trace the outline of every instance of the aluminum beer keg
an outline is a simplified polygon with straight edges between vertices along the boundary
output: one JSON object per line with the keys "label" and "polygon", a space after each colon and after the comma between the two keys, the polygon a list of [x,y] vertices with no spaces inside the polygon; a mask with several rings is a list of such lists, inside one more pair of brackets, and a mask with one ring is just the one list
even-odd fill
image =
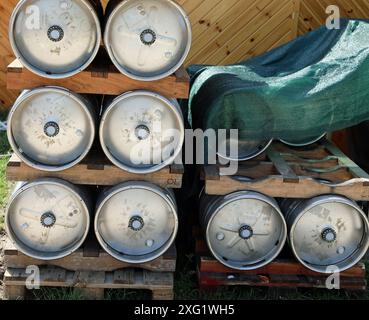
{"label": "aluminum beer keg", "polygon": [[161,256],[169,249],[174,242],[178,231],[178,221],[176,201],[174,196],[170,191],[162,189],[149,183],[141,182],[128,182],[104,191],[98,202],[95,220],[95,233],[102,247],[112,256],[121,261],[136,264],[144,263],[152,261]]}
{"label": "aluminum beer keg", "polygon": [[327,136],[325,132],[324,134],[318,137],[309,138],[305,139],[287,139],[289,140],[280,139],[281,142],[289,146],[294,147],[305,147],[313,144],[318,142]]}
{"label": "aluminum beer keg", "polygon": [[190,51],[192,39],[191,23],[183,9],[173,1],[169,0],[110,0],[106,12],[106,22],[104,40],[105,46],[113,62],[119,71],[129,77],[137,80],[146,81],[152,81],[164,78],[172,74],[179,69],[184,62]]}
{"label": "aluminum beer keg", "polygon": [[94,140],[95,134],[97,101],[71,92],[63,88],[57,87],[42,87],[27,91],[24,91],[15,103],[9,115],[8,122],[8,139],[15,153],[28,165],[34,168],[45,171],[61,171],[72,167],[82,161],[90,150]]}
{"label": "aluminum beer keg", "polygon": [[367,252],[369,244],[368,228],[369,230],[368,220],[366,216],[359,206],[354,202],[344,197],[333,195],[324,195],[308,200],[283,200],[281,206],[286,218],[289,231],[289,243],[297,259],[306,267],[314,271],[321,273],[332,273],[332,266],[338,268],[341,272],[346,270],[357,264]]}
{"label": "aluminum beer keg", "polygon": [[91,201],[89,196],[86,191],[62,180],[45,178],[19,186],[18,190],[13,194],[6,210],[5,223],[7,233],[10,238],[18,249],[26,255],[37,259],[46,260],[60,259],[71,254],[81,246],[86,238],[89,231],[90,219]]}
{"label": "aluminum beer keg", "polygon": [[82,71],[93,61],[99,50],[102,38],[100,20],[103,14],[103,10],[99,0],[20,0],[16,6],[10,19],[9,32],[10,42],[15,55],[27,69],[38,75],[48,78],[56,79],[70,77]]}
{"label": "aluminum beer keg", "polygon": [[210,196],[202,195],[200,209],[200,221],[203,229],[206,233],[206,238],[208,246],[215,258],[224,265],[233,269],[240,270],[252,270],[260,268],[272,262],[279,254],[285,245],[287,234],[287,227],[283,216],[275,200],[259,193],[244,191],[230,194],[226,196]]}
{"label": "aluminum beer keg", "polygon": [[[273,141],[273,139],[269,140],[236,140],[229,138],[224,141],[220,141],[218,151],[218,155],[220,158],[232,161],[245,161],[250,160],[257,157],[266,151],[269,147]],[[237,154],[234,154],[234,151],[237,151]]]}
{"label": "aluminum beer keg", "polygon": [[176,100],[170,100],[158,94],[147,91],[134,91],[122,95],[111,101],[107,101],[106,108],[101,121],[100,130],[100,139],[102,147],[106,155],[115,165],[124,170],[133,173],[140,174],[144,174],[156,172],[173,163],[174,161],[181,152],[184,141],[184,119],[179,105]]}

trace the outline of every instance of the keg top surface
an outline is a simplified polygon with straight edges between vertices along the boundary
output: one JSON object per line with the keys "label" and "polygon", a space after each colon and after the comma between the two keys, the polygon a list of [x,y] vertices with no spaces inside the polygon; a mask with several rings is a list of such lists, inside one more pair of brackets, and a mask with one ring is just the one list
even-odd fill
{"label": "keg top surface", "polygon": [[19,97],[14,106],[10,114],[8,132],[9,140],[14,150],[25,162],[31,166],[36,167],[49,171],[54,171],[74,165],[79,160],[87,154],[93,142],[95,129],[93,117],[86,105],[87,102],[83,97],[73,94],[68,91],[61,88],[51,87],[45,87],[26,92]]}
{"label": "keg top surface", "polygon": [[[232,139],[228,139],[223,142],[221,140],[218,149],[218,154],[221,158],[236,161],[244,161],[249,160],[258,156],[265,151],[266,151],[272,142],[272,140],[264,141],[254,141],[256,140],[245,141]],[[234,152],[237,151],[237,154]]]}
{"label": "keg top surface", "polygon": [[114,63],[121,72],[134,79],[149,81],[156,80],[163,78],[172,74],[182,65],[190,50],[192,38],[191,33],[191,25],[187,16],[181,7],[172,1],[164,0],[132,0],[121,2],[110,15],[105,31],[105,44],[110,55]]}
{"label": "keg top surface", "polygon": [[100,136],[104,151],[113,163],[125,170],[135,173],[148,173],[157,171],[172,163],[181,151],[184,139],[184,121],[179,106],[176,101],[171,101],[156,94],[144,91],[137,91],[125,94],[115,99],[105,112],[101,123],[100,132]]}
{"label": "keg top surface", "polygon": [[35,182],[25,185],[14,194],[10,202],[7,210],[6,221],[7,230],[8,234],[19,249],[26,254],[32,257],[49,260],[63,257],[69,255],[81,245],[87,234],[89,223],[89,215],[87,207],[78,194],[63,183],[49,180],[51,181],[41,181]]}
{"label": "keg top surface", "polygon": [[243,270],[249,270],[258,268],[272,261],[280,252],[286,240],[286,226],[282,216],[275,206],[256,195],[248,195],[240,194],[238,195],[232,195],[231,199],[223,201],[221,205],[217,207],[215,212],[210,219],[207,229],[207,238],[209,246],[214,255],[223,263],[231,268]]}
{"label": "keg top surface", "polygon": [[173,242],[176,236],[178,227],[178,219],[174,200],[171,199],[158,188],[147,184],[138,184],[132,183],[119,186],[111,193],[106,197],[99,207],[95,222],[95,228],[97,236],[104,249],[113,256],[120,260],[133,263],[141,263],[153,260],[165,253]]}
{"label": "keg top surface", "polygon": [[14,11],[10,21],[9,36],[13,49],[16,55],[27,68],[39,75],[50,78],[62,78],[76,74],[86,68],[92,61],[96,55],[99,49],[101,41],[101,28],[98,16],[93,7],[87,0],[22,0],[18,4]]}
{"label": "keg top surface", "polygon": [[341,270],[345,270],[357,263],[360,255],[365,254],[368,247],[368,222],[363,212],[355,205],[344,199],[332,198],[328,196],[314,203],[313,202],[304,210],[298,215],[292,226],[290,233],[290,240],[296,255],[303,263],[313,270],[318,272],[329,273],[326,267],[335,266]]}

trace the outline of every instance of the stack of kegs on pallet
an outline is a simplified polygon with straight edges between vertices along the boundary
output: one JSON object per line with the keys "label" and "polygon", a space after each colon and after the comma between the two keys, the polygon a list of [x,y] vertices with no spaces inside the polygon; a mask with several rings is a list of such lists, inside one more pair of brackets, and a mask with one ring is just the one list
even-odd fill
{"label": "stack of kegs on pallet", "polygon": [[[348,198],[336,195],[323,195],[310,199],[274,199],[260,193],[247,191],[241,191],[223,196],[210,196],[203,193],[200,198],[200,222],[209,248],[214,257],[221,263],[229,268],[237,270],[256,270],[269,264],[281,255],[286,243],[288,243],[296,259],[305,267],[315,272],[330,274],[336,272],[342,272],[356,265],[367,253],[369,246],[369,224],[368,219],[361,206]],[[240,161],[253,159],[262,152],[266,150],[270,142],[246,142],[239,145]],[[282,141],[291,147],[309,147],[324,137],[301,141]]]}
{"label": "stack of kegs on pallet", "polygon": [[[57,172],[63,178],[63,171],[71,168],[84,160],[98,140],[107,158],[118,167],[128,172],[142,175],[154,173],[171,164],[181,151],[184,138],[184,122],[181,110],[177,101],[153,92],[139,90],[125,93],[118,97],[85,96],[57,86],[47,86],[24,91],[13,106],[9,117],[8,138],[15,153],[29,166],[44,172],[45,178],[21,184],[13,195],[7,208],[6,225],[8,234],[18,248],[26,255],[43,260],[59,259],[72,253],[83,245],[92,224],[100,245],[111,255],[119,260],[130,263],[142,263],[154,260],[166,252],[175,240],[178,228],[178,210],[173,192],[147,182],[127,182],[107,189],[76,186],[66,181],[47,177],[49,172]],[[10,39],[15,54],[25,67],[40,76],[51,79],[59,79],[73,76],[87,68],[95,58],[100,48],[103,29],[105,47],[112,61],[121,73],[130,78],[143,81],[155,81],[169,76],[181,66],[189,52],[191,44],[191,27],[185,12],[174,2],[166,0],[110,0],[104,16],[100,1],[94,0],[21,0],[15,8],[10,23]],[[174,142],[163,136],[169,129],[179,133],[179,138]],[[100,196],[95,196],[97,189]]]}

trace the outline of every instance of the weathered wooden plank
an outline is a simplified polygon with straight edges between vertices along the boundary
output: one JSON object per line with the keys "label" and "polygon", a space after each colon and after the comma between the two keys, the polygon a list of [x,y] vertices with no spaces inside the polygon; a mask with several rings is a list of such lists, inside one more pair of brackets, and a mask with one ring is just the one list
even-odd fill
{"label": "weathered wooden plank", "polygon": [[334,145],[327,141],[324,144],[325,148],[333,155],[337,157],[341,165],[347,168],[357,177],[368,179],[369,179],[369,174],[367,173],[363,170],[355,163],[350,159],[340,150]]}
{"label": "weathered wooden plank", "polygon": [[210,195],[226,195],[233,192],[245,190],[260,192],[271,197],[280,198],[309,198],[325,194],[336,194],[345,196],[357,201],[369,201],[369,175],[344,154],[329,141],[325,141],[320,145],[316,145],[316,148],[308,150],[294,149],[277,142],[273,144],[267,152],[270,162],[263,160],[253,160],[248,162],[240,163],[237,174],[233,176],[225,176],[219,174],[218,166],[208,166],[204,168],[204,174],[206,193]]}
{"label": "weathered wooden plank", "polygon": [[[40,287],[72,288],[76,288],[84,294],[87,299],[103,299],[103,294],[105,289],[120,289],[143,290],[148,290],[152,291],[153,299],[162,299],[171,300],[174,296],[174,277],[173,273],[161,272],[153,272],[137,269],[121,270],[114,272],[91,272],[80,271],[72,272],[60,268],[42,267],[40,270]],[[25,269],[19,269],[7,268],[5,273],[4,280],[5,285],[8,289],[7,293],[10,298],[24,298],[25,292],[25,282],[29,275],[27,274]]]}
{"label": "weathered wooden plank", "polygon": [[139,89],[153,91],[171,98],[179,98],[184,99],[188,98],[189,92],[189,77],[183,69],[176,74],[160,80],[148,82],[135,80],[127,77],[114,68],[108,65],[97,68],[93,66],[73,77],[62,79],[47,79],[36,75],[22,66],[19,61],[15,61],[8,66],[7,75],[7,88],[10,90],[19,90],[28,89],[41,86],[51,85],[64,87],[78,93],[93,94],[119,95],[125,92]]}
{"label": "weathered wooden plank", "polygon": [[[132,268],[131,264],[126,263],[119,261],[107,254],[95,241],[94,246],[97,250],[98,254],[95,256],[86,256],[84,247],[78,250],[74,253],[64,258],[51,261],[47,261],[31,258],[23,254],[15,248],[9,239],[6,243],[4,250],[4,265],[8,268],[19,269],[26,268],[31,265],[40,266],[52,266],[62,268],[71,271],[85,271],[106,272],[110,272],[121,269]],[[150,271],[171,272],[175,272],[176,268],[176,260],[177,254],[175,246],[172,246],[163,256],[153,261],[143,264],[135,265],[135,267]]]}
{"label": "weathered wooden plank", "polygon": [[[277,260],[262,268],[256,270],[248,271],[236,271],[232,269],[226,267],[221,264],[213,258],[205,257],[201,257],[200,260],[199,271],[206,273],[213,273],[232,274],[239,273],[251,275],[300,275],[316,277],[317,276],[322,276],[322,274],[317,273],[310,270],[306,268],[301,264],[297,261],[292,260],[282,259]],[[364,264],[361,263],[356,266],[340,274],[340,277],[345,278],[365,278],[366,272]]]}
{"label": "weathered wooden plank", "polygon": [[287,163],[280,153],[275,150],[273,146],[268,149],[267,153],[269,158],[273,163],[275,167],[282,176],[285,182],[291,182],[298,183],[299,179],[295,172],[292,169]]}
{"label": "weathered wooden plank", "polygon": [[286,183],[281,176],[272,176],[261,180],[248,182],[237,181],[231,177],[221,177],[219,181],[210,180],[206,181],[206,193],[210,195],[226,195],[233,192],[245,190],[259,192],[271,197],[282,198],[310,198],[324,194],[335,194],[345,196],[357,201],[369,201],[369,190],[368,181],[365,179],[355,179],[336,185],[330,185],[321,183],[315,179],[300,177],[299,183]]}
{"label": "weathered wooden plank", "polygon": [[177,165],[172,172],[170,166],[158,172],[145,175],[133,174],[122,170],[112,164],[106,159],[96,159],[88,158],[81,163],[67,170],[59,172],[44,172],[30,167],[21,161],[17,156],[13,155],[8,164],[6,172],[8,181],[31,181],[42,177],[59,178],[75,184],[87,185],[113,186],[123,182],[134,181],[145,181],[153,183],[165,188],[171,188],[176,189],[182,187],[182,182],[184,169],[180,170]]}
{"label": "weathered wooden plank", "polygon": [[[257,287],[280,288],[309,288],[326,289],[326,277],[287,276],[283,275],[279,276],[253,275],[247,275],[241,274],[231,277],[226,274],[202,273],[200,271],[198,275],[200,287],[211,288],[219,288],[219,286],[248,286]],[[362,278],[342,278],[340,282],[340,288],[346,290],[365,291],[367,287],[366,279]]]}

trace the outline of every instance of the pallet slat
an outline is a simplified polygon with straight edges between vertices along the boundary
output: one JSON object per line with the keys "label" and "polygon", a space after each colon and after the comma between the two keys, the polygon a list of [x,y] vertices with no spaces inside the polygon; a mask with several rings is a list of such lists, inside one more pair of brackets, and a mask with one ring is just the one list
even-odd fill
{"label": "pallet slat", "polygon": [[104,298],[104,290],[109,289],[120,289],[147,290],[151,291],[153,300],[172,300],[174,296],[174,274],[176,270],[177,252],[174,245],[161,257],[151,262],[137,265],[128,264],[117,260],[106,253],[98,244],[97,240],[91,236],[85,243],[83,247],[72,254],[62,259],[50,261],[45,261],[31,258],[24,255],[16,249],[9,239],[5,242],[4,253],[4,262],[5,270],[4,281],[6,298],[12,300],[26,298],[26,281],[30,275],[26,271],[28,266],[38,266],[40,270],[40,287],[74,288],[78,288],[83,297],[87,299],[100,300]]}
{"label": "pallet slat", "polygon": [[31,181],[42,177],[57,178],[63,179],[75,184],[86,185],[112,186],[123,182],[132,181],[145,181],[153,183],[164,188],[170,188],[174,189],[181,188],[184,170],[184,167],[176,165],[165,168],[158,172],[146,175],[132,174],[122,170],[115,166],[106,159],[99,160],[88,158],[81,163],[67,170],[59,172],[43,172],[30,167],[24,163],[14,154],[8,163],[6,171],[6,176],[9,181]]}
{"label": "pallet slat", "polygon": [[[201,290],[217,289],[221,286],[243,286],[277,288],[315,288],[326,289],[326,282],[329,275],[322,274],[309,270],[292,258],[277,259],[266,266],[255,270],[241,271],[232,269],[225,266],[213,257],[212,257],[205,241],[198,232],[199,228],[194,228],[193,233],[196,240],[197,270],[198,281]],[[366,268],[364,263],[360,263],[352,268],[340,274],[340,289],[362,291],[367,289],[366,272]]]}
{"label": "pallet slat", "polygon": [[[241,274],[231,277],[226,274],[221,274],[199,273],[199,277],[200,287],[208,289],[212,287],[227,286],[246,286],[257,287],[280,288],[307,288],[326,289],[326,278],[322,277],[290,276],[268,276],[262,275],[258,276],[252,275],[245,275]],[[340,280],[340,285],[341,289],[359,291],[366,291],[366,281],[362,278],[344,278]]]}
{"label": "pallet slat", "polygon": [[78,93],[88,94],[119,95],[126,92],[139,89],[153,91],[163,95],[169,98],[174,98],[187,99],[189,95],[190,83],[189,77],[186,71],[182,68],[173,75],[161,80],[149,82],[138,81],[129,78],[122,74],[116,69],[111,66],[98,66],[94,65],[86,70],[73,77],[62,79],[48,79],[37,76],[22,66],[18,60],[14,60],[7,68],[7,90],[20,90],[33,88],[46,85],[61,86]]}
{"label": "pallet slat", "polygon": [[[213,258],[207,257],[200,257],[199,271],[205,273],[218,273],[231,275],[236,274],[240,274],[260,276],[263,275],[296,276],[305,276],[316,277],[321,275],[306,268],[302,265],[296,261],[285,259],[279,259],[262,268],[256,270],[246,271],[236,271],[226,267],[221,264]],[[365,265],[361,263],[353,268],[344,272],[340,275],[343,278],[365,278],[366,272]]]}
{"label": "pallet slat", "polygon": [[[64,258],[57,260],[47,261],[31,258],[23,254],[16,249],[9,239],[5,244],[4,253],[4,264],[7,268],[18,269],[26,268],[31,265],[40,266],[52,266],[62,268],[71,271],[82,271],[111,272],[120,269],[132,268],[132,265],[119,261],[112,257],[98,246],[96,239],[93,243],[93,250],[85,246],[74,253]],[[175,246],[172,246],[163,256],[151,262],[143,264],[137,265],[135,267],[155,272],[155,271],[164,272],[175,272],[176,268],[176,258],[177,254]],[[90,254],[92,250],[95,254]]]}
{"label": "pallet slat", "polygon": [[295,149],[290,148],[276,141],[267,153],[268,157],[240,164],[238,173],[233,176],[222,176],[218,165],[206,166],[203,171],[203,177],[205,181],[206,193],[210,195],[226,195],[230,193],[243,190],[256,191],[275,198],[310,198],[324,194],[335,194],[342,195],[357,201],[369,201],[369,175],[346,156],[330,142],[326,141],[314,149],[307,150]]}
{"label": "pallet slat", "polygon": [[[171,300],[175,297],[173,291],[174,285],[174,274],[164,272],[156,273],[144,270],[133,269],[121,271],[123,270],[108,273],[106,272],[67,271],[60,268],[44,267],[40,269],[40,287],[79,288],[86,299],[103,299],[105,289],[119,289],[148,290],[152,291],[154,300],[161,299]],[[19,269],[7,268],[4,277],[5,291],[5,295],[9,300],[25,298],[25,281],[29,276],[24,269]]]}

